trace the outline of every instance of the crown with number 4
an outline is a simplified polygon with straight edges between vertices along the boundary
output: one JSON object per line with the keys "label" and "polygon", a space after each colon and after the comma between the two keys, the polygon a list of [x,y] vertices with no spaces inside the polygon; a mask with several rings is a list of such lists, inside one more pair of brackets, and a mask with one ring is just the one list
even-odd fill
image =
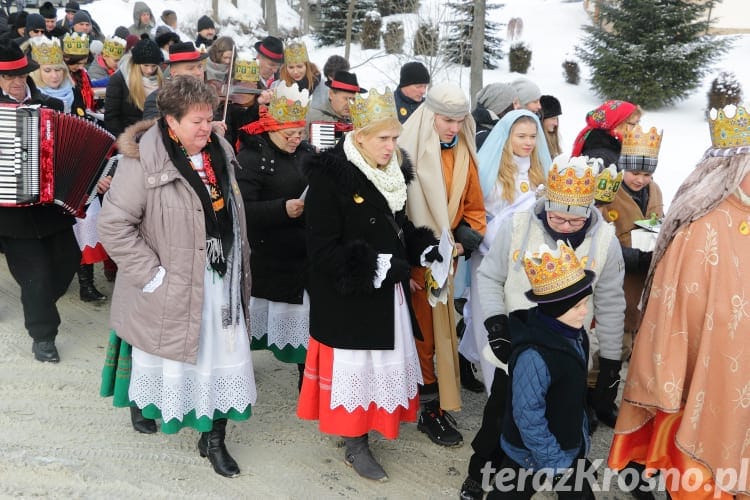
{"label": "crown with number 4", "polygon": [[281,123],[306,120],[305,119],[310,103],[309,93],[307,89],[300,91],[297,84],[293,83],[289,87],[284,81],[280,81],[278,85],[274,88],[274,94],[268,106],[269,113],[277,122]]}

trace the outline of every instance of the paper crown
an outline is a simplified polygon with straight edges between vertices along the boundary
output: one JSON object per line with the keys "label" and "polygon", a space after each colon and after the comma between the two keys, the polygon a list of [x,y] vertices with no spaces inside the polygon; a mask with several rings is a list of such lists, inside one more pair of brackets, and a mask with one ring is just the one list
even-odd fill
{"label": "paper crown", "polygon": [[123,56],[125,49],[126,45],[126,41],[121,38],[115,36],[110,38],[106,38],[103,45],[102,54],[103,56],[110,57],[115,59],[119,59]]}
{"label": "paper crown", "polygon": [[63,55],[62,48],[58,39],[50,39],[41,35],[40,37],[35,37],[30,39],[31,51],[32,58],[40,65],[54,65],[63,64]]}
{"label": "paper crown", "polygon": [[742,105],[728,105],[721,109],[712,108],[709,113],[709,125],[711,134],[712,146],[715,148],[731,148],[745,146],[750,146],[750,117],[748,114],[747,108]]}
{"label": "paper crown", "polygon": [[[547,177],[547,184],[545,188],[545,193],[548,203],[548,208],[557,211],[568,211],[578,213],[571,207],[588,207],[593,202],[596,185],[595,175],[596,171],[594,167],[596,163],[585,156],[568,158],[563,155],[556,157]],[[585,212],[579,215],[588,215],[588,211]]]}
{"label": "paper crown", "polygon": [[537,252],[526,251],[524,257],[524,268],[532,288],[532,293],[537,297],[551,296],[585,279],[586,275],[584,268],[579,261],[573,250],[566,245],[559,239],[555,249],[549,248],[546,244],[542,244]]}
{"label": "paper crown", "polygon": [[623,133],[621,155],[643,156],[651,158],[657,158],[658,156],[663,135],[658,132],[655,127],[651,127],[648,131],[643,131],[640,125],[636,125],[632,130]]}
{"label": "paper crown", "polygon": [[87,56],[89,53],[89,39],[87,34],[83,33],[68,33],[63,38],[63,54],[73,56]]}
{"label": "paper crown", "polygon": [[296,64],[308,62],[309,60],[307,49],[305,43],[298,39],[293,39],[287,41],[284,45],[284,64]]}
{"label": "paper crown", "polygon": [[355,94],[354,98],[350,100],[349,107],[352,123],[355,129],[364,127],[372,123],[388,118],[392,118],[397,119],[395,100],[393,93],[387,86],[382,94],[375,89],[371,89],[365,98],[359,94]]}
{"label": "paper crown", "polygon": [[604,203],[611,203],[614,199],[617,192],[622,182],[623,174],[622,170],[618,171],[614,164],[612,164],[600,171],[596,179],[595,200]]}
{"label": "paper crown", "polygon": [[258,82],[260,79],[259,66],[256,60],[251,60],[237,59],[235,63],[233,75],[233,79],[239,81],[254,82]]}
{"label": "paper crown", "polygon": [[300,91],[297,84],[293,83],[289,87],[284,81],[280,81],[274,89],[274,94],[268,106],[269,112],[273,119],[280,123],[306,120],[305,119],[310,103],[309,93],[307,89]]}

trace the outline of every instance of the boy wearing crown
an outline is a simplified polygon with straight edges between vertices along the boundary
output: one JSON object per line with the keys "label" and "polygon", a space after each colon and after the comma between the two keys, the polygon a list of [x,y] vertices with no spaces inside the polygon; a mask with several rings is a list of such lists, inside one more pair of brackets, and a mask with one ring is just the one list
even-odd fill
{"label": "boy wearing crown", "polygon": [[[584,325],[588,319],[589,297],[593,292],[594,272],[585,268],[571,248],[558,239],[555,249],[542,244],[537,252],[526,251],[523,260],[524,272],[532,288],[523,294],[535,307],[517,310],[509,314],[508,325],[512,339],[508,363],[509,391],[500,441],[505,457],[501,465],[504,473],[496,481],[498,487],[488,494],[488,499],[510,498],[527,499],[535,495],[534,475],[546,475],[554,489],[571,488],[568,492],[558,491],[558,498],[594,499],[590,484],[586,480],[578,486],[575,476],[562,480],[563,473],[586,458],[590,445],[585,409],[588,349],[588,339]],[[509,471],[516,472],[503,484],[514,487],[504,492],[499,484]],[[525,477],[520,474],[521,469],[528,473]]]}
{"label": "boy wearing crown", "polygon": [[586,157],[570,158],[561,155],[555,159],[548,175],[543,197],[529,210],[517,212],[503,222],[492,245],[477,272],[480,303],[489,340],[489,350],[482,354],[497,365],[488,401],[485,406],[482,423],[472,443],[474,451],[468,467],[468,476],[461,489],[465,498],[481,498],[482,469],[489,463],[496,469],[502,461],[503,452],[498,444],[501,431],[508,387],[507,363],[511,352],[511,332],[508,327],[508,315],[517,309],[529,309],[533,304],[523,293],[529,286],[529,281],[523,270],[522,257],[528,249],[537,249],[541,244],[554,245],[557,240],[562,240],[571,248],[586,268],[595,272],[588,316],[584,324],[588,327],[596,316],[596,334],[589,337],[592,348],[598,344],[598,362],[603,368],[597,377],[594,392],[597,399],[605,397],[607,388],[617,387],[621,358],[625,300],[622,286],[624,269],[622,253],[612,225],[606,224],[594,205],[596,163]]}
{"label": "boy wearing crown", "polygon": [[[598,207],[605,220],[614,224],[616,234],[622,247],[625,266],[624,286],[626,301],[625,330],[623,359],[629,357],[640,314],[638,307],[646,276],[651,260],[652,253],[648,247],[638,248],[633,239],[633,235],[645,232],[634,223],[646,219],[662,220],[663,214],[663,203],[661,190],[652,178],[658,162],[658,155],[662,137],[656,129],[642,130],[638,124],[633,130],[624,132],[622,150],[618,165],[622,173],[622,183],[612,202]],[[599,421],[609,427],[613,427],[617,416],[614,404],[604,408],[595,408]],[[611,399],[614,403],[614,393]],[[656,239],[655,233],[652,240]]]}
{"label": "boy wearing crown", "polygon": [[88,66],[87,71],[91,80],[95,86],[106,87],[109,79],[118,69],[118,64],[125,51],[126,41],[116,36],[105,39],[102,51]]}
{"label": "boy wearing crown", "polygon": [[747,271],[750,266],[750,122],[747,107],[730,105],[722,109],[712,109],[708,115],[712,145],[679,188],[661,227],[643,294],[642,318],[631,358],[609,458],[609,467],[620,470],[633,461],[655,469],[667,469],[672,480],[665,482],[669,493],[673,499],[747,499],[750,495],[748,468],[750,461],[750,313]]}

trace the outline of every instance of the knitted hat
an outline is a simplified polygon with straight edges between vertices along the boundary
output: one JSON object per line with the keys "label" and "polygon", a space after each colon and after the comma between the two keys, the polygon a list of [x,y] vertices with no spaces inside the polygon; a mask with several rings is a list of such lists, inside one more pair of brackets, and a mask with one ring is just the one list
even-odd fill
{"label": "knitted hat", "polygon": [[80,9],[78,2],[74,1],[70,1],[66,3],[65,7],[65,11],[68,12],[78,12]]}
{"label": "knitted hat", "polygon": [[422,63],[414,61],[405,64],[401,67],[400,76],[399,87],[403,87],[415,84],[430,84],[430,75],[428,70]]}
{"label": "knitted hat", "polygon": [[80,23],[87,23],[91,24],[91,18],[90,16],[87,12],[80,10],[75,13],[75,14],[72,21],[73,25]]}
{"label": "knitted hat", "polygon": [[[26,20],[28,16],[28,12],[24,11],[20,11],[22,12],[14,13],[16,16],[12,22],[13,30],[17,30],[20,28],[25,28],[26,24]],[[9,16],[9,23],[11,18]]]}
{"label": "knitted hat", "polygon": [[45,1],[39,8],[39,14],[43,16],[44,19],[57,19],[57,11],[53,4],[49,1]]}
{"label": "knitted hat", "polygon": [[540,97],[540,101],[542,108],[542,119],[552,118],[558,116],[562,114],[561,107],[559,100],[553,96],[549,95],[543,95]]}
{"label": "knitted hat", "polygon": [[90,43],[89,49],[92,55],[98,55],[102,53],[104,48],[104,43],[99,40],[92,40]]}
{"label": "knitted hat", "polygon": [[[525,293],[526,297],[533,302],[542,303],[550,303],[578,297],[582,298],[591,293],[591,285],[595,275],[593,271],[585,270],[574,251],[562,241],[558,240],[555,248],[550,248],[545,244],[541,244],[537,252],[526,251],[523,259],[524,269],[532,288]],[[564,312],[576,303],[572,303]]]}
{"label": "knitted hat", "polygon": [[124,51],[127,52],[131,50],[136,44],[141,39],[137,36],[139,35],[131,34],[125,38],[125,47]]}
{"label": "knitted hat", "polygon": [[207,15],[203,15],[198,19],[197,26],[197,31],[199,32],[205,29],[214,28],[215,30],[215,25],[213,20]]}
{"label": "knitted hat", "polygon": [[476,103],[480,105],[493,113],[499,118],[512,106],[514,101],[518,96],[516,91],[510,84],[504,83],[491,83],[482,88],[476,95]]}
{"label": "knitted hat", "polygon": [[268,36],[255,43],[254,47],[257,53],[266,57],[276,62],[280,63],[284,62],[284,49],[283,42],[278,38],[272,36]]}
{"label": "knitted hat", "polygon": [[163,56],[160,48],[155,42],[148,38],[145,38],[138,41],[133,47],[131,51],[132,57],[132,62],[136,64],[160,64],[163,60]]}
{"label": "knitted hat", "polygon": [[25,25],[27,34],[34,30],[39,30],[46,31],[45,20],[40,14],[32,13],[27,16]]}
{"label": "knitted hat", "polygon": [[325,81],[325,85],[334,90],[340,90],[355,93],[364,93],[368,90],[359,86],[356,75],[354,73],[350,73],[346,71],[337,71],[333,79]]}
{"label": "knitted hat", "polygon": [[130,35],[129,29],[123,26],[120,26],[115,29],[114,34],[115,36],[120,38],[124,40]]}
{"label": "knitted hat", "polygon": [[516,92],[521,105],[524,106],[529,103],[540,99],[541,95],[540,88],[530,80],[525,78],[519,78],[510,83]]}
{"label": "knitted hat", "polygon": [[207,58],[208,54],[205,52],[201,52],[197,50],[192,42],[178,42],[173,44],[169,48],[169,57],[168,64],[184,62],[193,62],[202,60]]}
{"label": "knitted hat", "polygon": [[11,40],[2,40],[0,43],[0,75],[5,75],[14,76],[27,74],[39,68],[39,64],[27,57],[17,44]]}
{"label": "knitted hat", "polygon": [[470,112],[470,103],[463,91],[456,83],[446,81],[435,85],[428,91],[425,97],[425,105],[435,113],[455,119],[464,119]]}

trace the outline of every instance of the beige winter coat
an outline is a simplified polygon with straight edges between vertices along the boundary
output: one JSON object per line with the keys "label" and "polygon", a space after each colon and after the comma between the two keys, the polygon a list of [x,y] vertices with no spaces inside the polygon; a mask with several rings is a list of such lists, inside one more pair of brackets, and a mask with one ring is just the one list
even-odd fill
{"label": "beige winter coat", "polygon": [[[204,216],[199,198],[171,161],[162,143],[161,134],[154,121],[142,121],[128,128],[118,139],[118,147],[123,156],[99,214],[98,231],[104,246],[119,268],[112,299],[110,325],[122,339],[145,352],[176,361],[196,363],[202,313],[204,273],[206,266],[206,238]],[[247,305],[250,295],[250,267],[244,208],[235,177],[236,160],[229,144],[221,138],[234,199],[237,205],[241,238],[233,244],[242,246],[242,300]],[[156,275],[160,265],[167,270],[163,282],[153,293],[143,293],[143,288]],[[248,334],[250,330],[245,314]]]}

